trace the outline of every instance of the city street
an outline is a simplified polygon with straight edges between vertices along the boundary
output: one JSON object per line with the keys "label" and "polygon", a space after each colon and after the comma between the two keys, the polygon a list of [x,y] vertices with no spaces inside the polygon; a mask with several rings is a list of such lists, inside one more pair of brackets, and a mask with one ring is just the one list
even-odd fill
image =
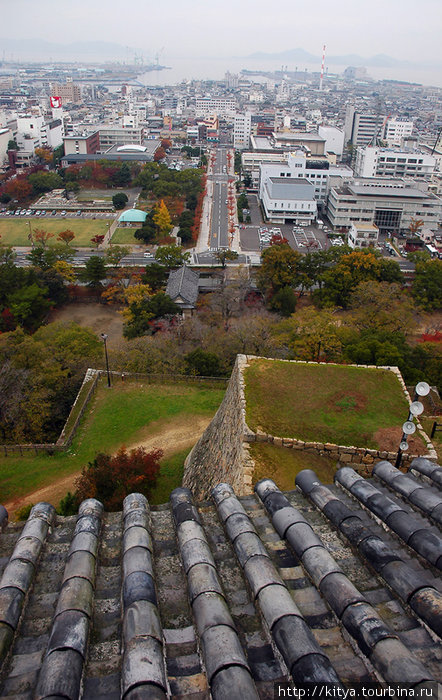
{"label": "city street", "polygon": [[229,166],[227,156],[227,149],[223,148],[216,148],[216,158],[213,167],[213,174],[209,176],[213,183],[212,193],[212,204],[209,235],[209,249],[214,250],[221,248],[229,248],[228,211],[228,194]]}

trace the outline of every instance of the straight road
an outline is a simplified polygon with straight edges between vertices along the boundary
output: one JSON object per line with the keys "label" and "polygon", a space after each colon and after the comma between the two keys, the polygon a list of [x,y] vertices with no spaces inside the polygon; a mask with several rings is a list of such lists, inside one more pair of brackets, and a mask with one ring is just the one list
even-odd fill
{"label": "straight road", "polygon": [[216,150],[216,157],[211,178],[213,182],[212,213],[210,225],[209,240],[209,246],[210,250],[215,250],[221,248],[229,248],[228,215],[228,172],[227,149],[218,147]]}

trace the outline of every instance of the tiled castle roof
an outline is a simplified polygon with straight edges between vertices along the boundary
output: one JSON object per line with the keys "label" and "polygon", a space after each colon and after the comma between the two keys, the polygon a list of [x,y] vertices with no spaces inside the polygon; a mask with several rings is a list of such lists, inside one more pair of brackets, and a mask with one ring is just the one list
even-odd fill
{"label": "tiled castle roof", "polygon": [[254,494],[238,498],[227,483],[215,487],[211,501],[195,504],[189,489],[175,489],[168,504],[151,508],[143,496],[134,493],[125,499],[123,513],[105,513],[98,500],[83,501],[76,517],[60,518],[48,503],[35,505],[26,524],[9,523],[0,536],[0,655],[2,663],[0,698],[28,699],[83,698],[96,700],[173,698],[230,700],[274,697],[274,683],[331,683],[346,687],[358,682],[408,683],[415,687],[442,678],[442,558],[439,514],[442,508],[441,468],[421,458],[412,465],[413,474],[404,475],[385,461],[375,466],[373,479],[365,479],[348,467],[337,471],[335,485],[322,485],[312,470],[305,470],[296,477],[297,490],[283,494],[269,478],[257,483]]}

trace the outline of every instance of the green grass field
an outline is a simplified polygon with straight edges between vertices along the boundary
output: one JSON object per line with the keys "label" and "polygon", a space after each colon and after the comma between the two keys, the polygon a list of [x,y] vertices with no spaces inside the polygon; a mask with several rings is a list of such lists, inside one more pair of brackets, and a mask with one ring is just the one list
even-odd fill
{"label": "green grass field", "polygon": [[0,220],[0,228],[1,244],[9,246],[30,246],[29,235],[31,227],[32,233],[36,229],[42,230],[55,235],[50,240],[50,244],[57,243],[57,236],[61,231],[70,230],[76,235],[71,245],[73,247],[79,247],[92,246],[91,242],[91,238],[98,234],[105,234],[112,220],[96,219],[79,219],[65,218],[61,219],[33,218],[19,218],[11,217],[9,218]]}
{"label": "green grass field", "polygon": [[382,448],[378,441],[377,432],[402,425],[408,414],[408,405],[398,380],[393,373],[386,370],[365,369],[340,365],[292,363],[277,361],[253,360],[245,372],[246,390],[246,420],[252,430],[258,429],[275,436],[292,437],[307,441],[329,442],[343,445],[365,447],[376,449]]}
{"label": "green grass field", "polygon": [[[123,444],[127,447],[138,444],[149,438],[149,426],[152,426],[152,436],[159,435],[166,428],[173,430],[173,421],[187,419],[190,425],[197,416],[214,416],[224,395],[224,390],[183,384],[177,385],[159,385],[128,382],[114,385],[110,391],[103,380],[99,387],[86,412],[85,417],[69,450],[52,456],[46,454],[0,457],[0,503],[25,495],[79,470],[95,457],[98,452],[115,453]],[[180,484],[184,458],[182,449],[178,449],[176,454],[169,455],[162,466],[166,486],[159,480],[156,491],[162,496]]]}
{"label": "green grass field", "polygon": [[257,483],[261,478],[271,478],[282,491],[293,490],[295,486],[295,476],[304,469],[311,469],[315,471],[319,479],[324,483],[333,483],[337,461],[311,453],[278,447],[268,443],[250,443],[251,455],[255,462],[255,468],[253,476],[253,483]]}
{"label": "green grass field", "polygon": [[122,227],[115,230],[112,236],[111,242],[115,244],[126,245],[139,245],[143,242],[135,238],[134,234],[137,229],[131,228]]}

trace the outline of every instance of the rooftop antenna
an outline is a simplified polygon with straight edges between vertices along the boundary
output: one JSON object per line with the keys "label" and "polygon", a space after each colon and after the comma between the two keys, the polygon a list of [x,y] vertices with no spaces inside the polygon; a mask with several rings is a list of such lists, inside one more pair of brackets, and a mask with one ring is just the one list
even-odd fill
{"label": "rooftop antenna", "polygon": [[326,45],[323,45],[323,52],[322,57],[321,72],[320,77],[319,90],[321,90],[322,92],[323,86],[323,76],[324,72],[325,56]]}

